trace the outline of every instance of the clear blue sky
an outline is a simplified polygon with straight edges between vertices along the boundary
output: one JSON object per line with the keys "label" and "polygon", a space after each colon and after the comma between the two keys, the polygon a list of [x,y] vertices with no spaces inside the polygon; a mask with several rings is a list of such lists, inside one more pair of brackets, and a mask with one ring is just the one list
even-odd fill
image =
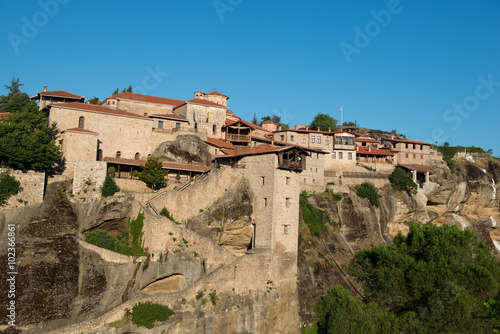
{"label": "clear blue sky", "polygon": [[[80,1],[74,0],[10,1],[0,0],[1,41],[0,46],[0,79],[2,84],[8,84],[12,76],[20,77],[28,94],[33,95],[47,84],[49,90],[64,90],[91,98],[95,95],[102,100],[118,87],[122,89],[131,85],[151,95],[189,100],[197,90],[210,91],[215,88],[230,97],[229,106],[239,116],[250,120],[255,112],[258,117],[275,114],[291,125],[309,123],[318,112],[327,113],[338,119],[340,105],[344,110],[344,121],[356,121],[362,126],[390,131],[395,129],[413,139],[441,143],[446,140],[452,145],[472,145],[494,149],[494,156],[500,155],[500,142],[497,138],[500,122],[500,1],[429,0],[371,1],[264,1],[253,0],[159,1]],[[156,79],[148,73],[157,70],[161,72]]]}

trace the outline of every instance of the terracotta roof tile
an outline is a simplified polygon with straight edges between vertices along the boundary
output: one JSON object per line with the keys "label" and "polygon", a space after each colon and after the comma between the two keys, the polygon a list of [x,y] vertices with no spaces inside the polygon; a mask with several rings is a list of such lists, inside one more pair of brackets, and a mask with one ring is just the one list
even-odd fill
{"label": "terracotta roof tile", "polygon": [[266,121],[261,124],[271,124],[275,125],[275,123],[269,120]]}
{"label": "terracotta roof tile", "polygon": [[254,155],[265,154],[284,151],[291,149],[295,147],[305,150],[310,150],[305,148],[297,146],[280,146],[282,147],[276,146],[263,145],[259,145],[257,146],[249,149],[243,152],[239,153],[235,152],[236,153],[225,155],[227,156],[221,155],[216,156],[213,158],[216,158],[244,156]]}
{"label": "terracotta roof tile", "polygon": [[269,131],[263,128],[252,123],[247,121],[240,118],[239,120],[234,120],[226,118],[224,127],[226,127],[232,125],[236,123],[241,122],[246,125],[253,129],[258,130],[256,129],[264,131],[269,132]]}
{"label": "terracotta roof tile", "polygon": [[387,141],[399,142],[404,143],[418,144],[425,145],[432,145],[432,144],[424,142],[414,141],[406,139],[398,139],[386,138],[382,138],[382,141],[386,140]]}
{"label": "terracotta roof tile", "polygon": [[213,138],[208,137],[208,138],[205,142],[211,145],[221,148],[232,149],[230,150],[234,149],[234,147],[232,143],[226,141],[221,139]]}
{"label": "terracotta roof tile", "polygon": [[380,143],[380,142],[372,138],[355,138],[355,142],[363,142],[376,143]]}
{"label": "terracotta roof tile", "polygon": [[153,120],[148,117],[142,116],[126,111],[118,109],[111,109],[103,106],[93,105],[88,104],[84,103],[70,102],[72,103],[61,103],[51,106],[51,108],[62,108],[82,110],[108,114],[120,116],[132,117],[150,120]]}
{"label": "terracotta roof tile", "polygon": [[198,99],[197,98],[189,100],[188,99],[187,103],[191,103],[203,105],[219,107],[228,109],[226,108],[228,107],[214,102],[202,99]]}
{"label": "terracotta roof tile", "polygon": [[389,156],[393,156],[394,154],[387,150],[383,149],[378,149],[371,147],[370,146],[370,150],[367,146],[357,146],[356,154],[359,155],[374,155]]}
{"label": "terracotta roof tile", "polygon": [[[210,170],[209,167],[194,165],[174,163],[172,162],[162,162],[163,168],[171,170],[179,170],[199,172],[206,172]],[[146,161],[144,160],[128,159],[112,157],[106,157],[102,161],[108,162],[128,165],[139,166],[145,165]]]}
{"label": "terracotta roof tile", "polygon": [[76,127],[77,128],[71,128],[63,130],[62,132],[79,132],[89,134],[99,134],[96,132],[85,129]]}
{"label": "terracotta roof tile", "polygon": [[205,94],[208,95],[214,95],[227,97],[229,97],[225,95],[216,91],[212,91]]}
{"label": "terracotta roof tile", "polygon": [[109,97],[110,98],[125,99],[144,102],[159,104],[169,105],[174,106],[178,106],[185,103],[185,101],[181,100],[166,98],[147,95],[140,94],[129,92],[124,92],[122,93],[116,94]]}
{"label": "terracotta roof tile", "polygon": [[62,90],[59,90],[55,91],[46,91],[38,92],[38,95],[43,96],[63,97],[64,98],[82,99],[85,97],[79,95],[70,93]]}

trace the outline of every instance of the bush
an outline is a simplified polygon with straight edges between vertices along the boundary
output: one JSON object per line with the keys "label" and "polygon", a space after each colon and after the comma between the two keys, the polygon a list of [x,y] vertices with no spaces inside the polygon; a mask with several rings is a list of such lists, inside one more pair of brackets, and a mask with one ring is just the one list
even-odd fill
{"label": "bush", "polygon": [[360,185],[355,186],[357,196],[361,198],[367,198],[370,202],[372,205],[376,206],[380,205],[378,201],[381,196],[379,195],[377,190],[373,184],[368,182],[365,182]]}
{"label": "bush", "polygon": [[111,166],[111,167],[108,168],[107,173],[108,171],[108,176],[113,177],[115,176],[115,168]]}
{"label": "bush", "polygon": [[159,304],[154,304],[150,302],[146,302],[144,303],[139,303],[134,306],[132,310],[132,322],[138,326],[143,326],[149,329],[153,329],[155,321],[167,321],[171,316],[175,314],[169,307]]}
{"label": "bush", "polygon": [[20,187],[20,182],[18,181],[6,171],[0,174],[0,206],[4,205],[9,197],[18,193],[18,192],[23,189]]}
{"label": "bush", "polygon": [[324,221],[324,216],[323,211],[314,207],[314,206],[307,202],[307,198],[301,195],[299,201],[300,209],[302,213],[304,220],[305,224],[307,225],[310,232],[312,236],[319,237],[328,236],[328,231]]}
{"label": "bush", "polygon": [[406,171],[399,167],[393,171],[389,177],[389,180],[393,189],[396,190],[405,191],[409,196],[413,195],[417,193],[417,184],[413,180],[411,173]]}
{"label": "bush", "polygon": [[120,189],[115,182],[114,179],[109,176],[106,176],[105,180],[101,189],[101,193],[103,197],[107,197],[112,196],[117,192],[121,190]]}
{"label": "bush", "polygon": [[326,187],[325,192],[325,194],[330,197],[333,201],[337,202],[341,200],[342,199],[342,195],[338,193],[332,192],[334,191]]}

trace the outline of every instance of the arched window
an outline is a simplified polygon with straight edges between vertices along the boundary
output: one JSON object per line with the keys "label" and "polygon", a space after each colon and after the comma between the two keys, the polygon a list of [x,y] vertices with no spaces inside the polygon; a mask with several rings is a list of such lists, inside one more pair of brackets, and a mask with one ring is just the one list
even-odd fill
{"label": "arched window", "polygon": [[196,122],[194,124],[194,129],[197,130],[198,126]]}
{"label": "arched window", "polygon": [[84,118],[82,115],[80,118],[79,116],[78,128],[84,128]]}
{"label": "arched window", "polygon": [[217,128],[215,124],[213,126],[213,134],[216,134]]}
{"label": "arched window", "polygon": [[102,149],[99,149],[97,155],[97,159],[98,161],[102,161],[103,156],[103,152]]}
{"label": "arched window", "polygon": [[134,160],[139,160],[140,158],[140,154],[141,153],[137,152],[134,157],[136,159]]}
{"label": "arched window", "polygon": [[121,156],[121,151],[117,151],[116,154],[116,158],[120,158]]}

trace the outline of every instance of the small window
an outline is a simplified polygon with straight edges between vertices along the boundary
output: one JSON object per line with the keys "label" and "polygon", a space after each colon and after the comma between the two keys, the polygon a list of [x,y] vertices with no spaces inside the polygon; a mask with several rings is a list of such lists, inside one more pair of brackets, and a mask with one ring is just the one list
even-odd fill
{"label": "small window", "polygon": [[213,134],[216,134],[217,130],[216,126],[214,123],[213,127],[212,131],[213,129]]}
{"label": "small window", "polygon": [[350,151],[348,154],[348,159],[351,160],[352,160],[352,154]]}
{"label": "small window", "polygon": [[343,152],[339,152],[339,159],[343,159]]}
{"label": "small window", "polygon": [[148,117],[147,113],[144,113],[145,118],[147,115]]}
{"label": "small window", "polygon": [[420,159],[423,160],[423,154],[420,154]]}
{"label": "small window", "polygon": [[294,137],[292,134],[290,137],[291,142],[292,141],[294,141]]}
{"label": "small window", "polygon": [[134,157],[135,160],[139,160],[140,158],[140,154],[141,153],[137,152]]}
{"label": "small window", "polygon": [[180,129],[181,125],[180,123],[176,123],[176,128],[179,129]]}
{"label": "small window", "polygon": [[99,149],[97,155],[97,159],[98,161],[102,161],[103,155],[103,150],[101,149]]}
{"label": "small window", "polygon": [[113,106],[115,103],[115,101],[112,101]]}
{"label": "small window", "polygon": [[325,140],[325,144],[328,145],[329,145],[329,140],[328,136]]}
{"label": "small window", "polygon": [[315,143],[315,136],[311,136],[311,143]]}
{"label": "small window", "polygon": [[198,127],[197,123],[195,121],[194,126],[195,131]]}
{"label": "small window", "polygon": [[280,140],[283,141],[284,141],[285,138],[284,135],[280,135]]}
{"label": "small window", "polygon": [[306,138],[303,138],[302,141],[303,144],[307,143],[306,142]]}
{"label": "small window", "polygon": [[267,198],[264,198],[264,207],[267,207]]}
{"label": "small window", "polygon": [[121,151],[117,151],[116,154],[116,158],[121,158]]}
{"label": "small window", "polygon": [[286,177],[286,185],[289,185],[290,183],[290,177]]}
{"label": "small window", "polygon": [[413,149],[416,149],[416,145],[414,143],[413,145]]}
{"label": "small window", "polygon": [[80,118],[79,116],[78,128],[84,128],[84,118],[82,115]]}
{"label": "small window", "polygon": [[423,145],[420,145],[420,150],[423,150]]}
{"label": "small window", "polygon": [[405,145],[406,150],[407,149],[409,148],[409,144],[407,142]]}
{"label": "small window", "polygon": [[416,154],[413,154],[413,159],[416,159]]}
{"label": "small window", "polygon": [[321,144],[321,138],[319,135],[317,138],[317,143],[320,144]]}
{"label": "small window", "polygon": [[406,158],[409,158],[409,154],[407,152],[405,155]]}
{"label": "small window", "polygon": [[290,198],[286,198],[286,207],[290,207]]}
{"label": "small window", "polygon": [[336,159],[336,152],[332,152],[332,159]]}
{"label": "small window", "polygon": [[163,121],[158,121],[158,127],[159,129],[163,129],[163,123],[164,125]]}
{"label": "small window", "polygon": [[289,225],[283,225],[284,228],[283,233],[283,234],[287,235],[289,230]]}
{"label": "small window", "polygon": [[260,177],[262,178],[262,185],[266,184],[265,183],[265,177],[264,176]]}

